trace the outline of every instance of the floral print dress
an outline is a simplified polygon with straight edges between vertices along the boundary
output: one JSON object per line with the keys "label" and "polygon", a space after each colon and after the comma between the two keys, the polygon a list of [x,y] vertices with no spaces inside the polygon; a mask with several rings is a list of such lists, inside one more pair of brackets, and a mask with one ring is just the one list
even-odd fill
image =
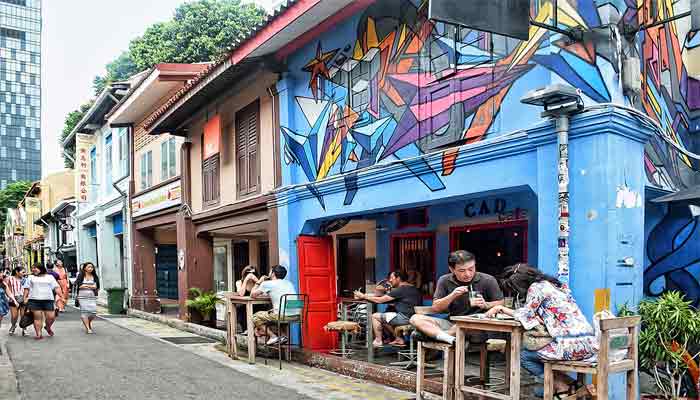
{"label": "floral print dress", "polygon": [[593,327],[586,319],[568,289],[559,289],[549,282],[543,281],[532,284],[528,290],[526,306],[515,310],[514,316],[523,326],[526,331],[532,329],[539,324],[543,324],[554,340],[549,344],[536,352],[541,358],[549,360],[567,360],[578,361],[590,359],[596,355],[598,350],[598,344]]}

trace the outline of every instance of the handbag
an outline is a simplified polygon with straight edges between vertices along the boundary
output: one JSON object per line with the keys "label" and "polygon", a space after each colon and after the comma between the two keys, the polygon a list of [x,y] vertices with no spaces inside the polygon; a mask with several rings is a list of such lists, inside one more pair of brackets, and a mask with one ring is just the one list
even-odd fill
{"label": "handbag", "polygon": [[79,307],[78,308],[80,307],[80,303],[78,298],[76,296],[74,303],[75,307]]}
{"label": "handbag", "polygon": [[20,320],[19,325],[21,329],[24,329],[33,324],[34,320],[34,316],[32,311],[26,309],[22,316]]}
{"label": "handbag", "polygon": [[540,350],[549,344],[554,340],[543,325],[539,324],[532,329],[525,331],[523,335],[523,347],[527,350],[532,351],[536,351]]}

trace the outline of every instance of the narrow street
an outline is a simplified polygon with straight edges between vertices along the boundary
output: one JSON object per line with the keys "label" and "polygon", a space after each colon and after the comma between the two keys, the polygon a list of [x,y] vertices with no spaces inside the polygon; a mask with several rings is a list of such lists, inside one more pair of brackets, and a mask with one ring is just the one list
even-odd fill
{"label": "narrow street", "polygon": [[[78,312],[71,309],[57,320],[54,337],[38,341],[32,340],[33,328],[28,329],[26,338],[20,335],[7,338],[7,345],[17,376],[22,400],[45,400],[48,395],[70,400],[95,399],[206,399],[213,400],[234,398],[244,400],[261,398],[308,399],[293,389],[277,386],[242,373],[179,348],[148,337],[142,336],[100,319],[94,321],[95,335],[84,335]],[[3,324],[3,332],[8,326]]]}

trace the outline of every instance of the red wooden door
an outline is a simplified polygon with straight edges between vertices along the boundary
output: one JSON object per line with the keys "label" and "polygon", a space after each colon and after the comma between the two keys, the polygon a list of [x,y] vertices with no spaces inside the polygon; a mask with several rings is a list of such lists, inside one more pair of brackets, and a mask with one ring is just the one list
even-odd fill
{"label": "red wooden door", "polygon": [[333,243],[331,237],[321,237],[299,236],[297,240],[299,269],[299,276],[300,292],[309,295],[309,312],[304,334],[304,346],[313,350],[325,352],[336,347],[336,335],[324,332],[323,328],[327,323],[337,320],[336,277],[333,253]]}

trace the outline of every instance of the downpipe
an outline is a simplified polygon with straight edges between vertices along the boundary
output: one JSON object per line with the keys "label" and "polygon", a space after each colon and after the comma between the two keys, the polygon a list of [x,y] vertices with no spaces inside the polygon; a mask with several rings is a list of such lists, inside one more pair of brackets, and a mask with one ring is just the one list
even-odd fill
{"label": "downpipe", "polygon": [[558,201],[559,213],[558,220],[559,224],[558,245],[558,255],[557,272],[558,278],[565,286],[569,287],[569,237],[570,233],[569,208],[569,183],[570,179],[569,172],[569,134],[570,118],[568,114],[557,115],[556,124],[556,130],[558,142]]}

